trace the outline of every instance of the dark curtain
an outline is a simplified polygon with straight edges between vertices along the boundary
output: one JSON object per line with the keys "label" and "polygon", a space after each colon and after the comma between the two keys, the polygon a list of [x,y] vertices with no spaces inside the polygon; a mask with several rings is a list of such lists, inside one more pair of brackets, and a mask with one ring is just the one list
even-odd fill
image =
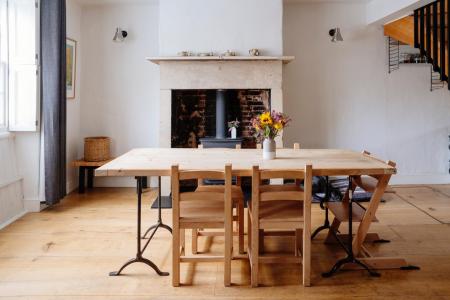
{"label": "dark curtain", "polygon": [[66,7],[65,0],[41,0],[41,73],[42,119],[44,138],[45,190],[46,203],[49,205],[57,204],[66,194]]}

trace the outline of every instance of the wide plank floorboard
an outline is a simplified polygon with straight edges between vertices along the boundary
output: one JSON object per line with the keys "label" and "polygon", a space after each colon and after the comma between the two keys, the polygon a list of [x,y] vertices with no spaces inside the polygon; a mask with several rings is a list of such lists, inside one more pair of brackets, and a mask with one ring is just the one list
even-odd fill
{"label": "wide plank floorboard", "polygon": [[[72,300],[85,299],[99,300],[106,299],[128,299],[132,300],[151,299],[184,299],[188,300],[215,299],[349,299],[450,299],[450,186],[444,185],[395,187],[397,194],[385,195],[377,215],[380,222],[372,225],[371,232],[378,232],[382,238],[391,240],[390,244],[365,244],[370,251],[380,256],[403,256],[411,263],[421,267],[421,271],[381,270],[382,278],[371,278],[361,271],[346,271],[327,279],[321,277],[321,273],[328,270],[343,253],[337,246],[322,244],[327,232],[322,232],[312,244],[312,288],[301,287],[301,267],[286,265],[261,265],[260,270],[260,288],[250,288],[249,266],[246,260],[232,261],[232,287],[223,288],[223,266],[218,263],[182,264],[181,273],[182,287],[172,288],[170,277],[159,277],[145,265],[135,264],[125,270],[123,277],[109,277],[108,273],[116,269],[135,253],[136,202],[134,189],[120,188],[98,188],[81,195],[72,192],[60,205],[39,213],[31,213],[0,231],[0,299]],[[159,231],[145,253],[163,270],[171,271],[171,236],[165,231]],[[218,255],[223,247],[223,237],[200,237],[199,251]],[[152,224],[156,217],[156,211],[149,208],[155,196],[155,190],[148,190],[144,195],[143,228]],[[292,248],[293,244],[290,238],[266,238],[266,251]],[[323,214],[318,205],[313,205],[313,228],[323,223]],[[163,210],[163,218],[169,225],[171,221],[170,210]],[[187,240],[187,249],[191,249],[189,234]]]}

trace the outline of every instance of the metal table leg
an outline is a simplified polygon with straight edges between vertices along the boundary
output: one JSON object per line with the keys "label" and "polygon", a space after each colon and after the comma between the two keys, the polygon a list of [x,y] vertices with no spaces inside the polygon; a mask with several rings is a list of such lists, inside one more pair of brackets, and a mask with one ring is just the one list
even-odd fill
{"label": "metal table leg", "polygon": [[161,198],[162,200],[161,191],[161,178],[159,175],[158,180],[158,218],[157,223],[149,227],[145,233],[143,237],[144,238],[146,238],[149,233],[153,230],[154,230],[151,235],[149,239],[150,240],[159,228],[162,228],[168,230],[171,234],[173,229],[169,226],[163,223],[162,219],[161,208]]}
{"label": "metal table leg", "polygon": [[167,272],[162,272],[152,261],[148,259],[143,257],[143,253],[148,245],[156,230],[152,234],[150,238],[146,243],[142,249],[141,246],[141,217],[142,183],[142,177],[136,177],[137,183],[137,250],[136,257],[131,259],[124,264],[118,271],[110,272],[109,275],[112,276],[119,276],[124,269],[129,265],[135,263],[143,263],[149,266],[154,269],[157,274],[161,276],[167,276],[170,274]]}
{"label": "metal table leg", "polygon": [[352,212],[353,212],[352,207],[353,205],[351,185],[352,183],[352,178],[353,177],[349,176],[349,195],[348,216],[349,220],[347,241],[347,245],[339,238],[336,232],[332,229],[332,233],[341,246],[346,251],[347,255],[345,258],[338,260],[329,272],[322,273],[322,277],[330,277],[334,275],[343,265],[351,263],[352,264],[356,264],[360,266],[368,272],[371,276],[380,278],[381,274],[373,270],[368,266],[357,258],[354,254],[353,249],[353,236],[352,223],[353,219]]}
{"label": "metal table leg", "polygon": [[329,212],[328,207],[324,204],[329,201],[331,197],[331,189],[329,185],[329,178],[330,177],[326,176],[326,188],[324,198],[322,198],[320,202],[320,206],[324,211],[325,209],[325,217],[324,224],[316,229],[313,233],[310,239],[314,239],[317,234],[323,230],[331,228],[329,218]]}
{"label": "metal table leg", "polygon": [[87,185],[88,189],[92,189],[94,185],[94,172],[96,168],[97,167],[87,167]]}
{"label": "metal table leg", "polygon": [[86,168],[82,166],[80,166],[79,169],[79,182],[78,193],[82,194],[83,193],[85,192],[85,172]]}

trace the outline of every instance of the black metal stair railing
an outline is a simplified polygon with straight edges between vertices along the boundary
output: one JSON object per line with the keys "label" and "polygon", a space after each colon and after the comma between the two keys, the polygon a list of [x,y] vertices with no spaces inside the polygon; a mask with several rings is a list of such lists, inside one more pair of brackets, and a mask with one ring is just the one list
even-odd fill
{"label": "black metal stair railing", "polygon": [[[450,14],[447,12],[450,7],[450,0],[437,0],[423,7],[419,8],[414,11],[414,47],[420,49],[421,56],[426,57],[426,61],[431,64],[430,80],[431,82],[431,91],[443,87],[445,82],[449,82],[449,77],[445,72],[450,70],[450,30],[448,30],[448,24],[450,24]],[[450,91],[449,83],[448,87]]]}

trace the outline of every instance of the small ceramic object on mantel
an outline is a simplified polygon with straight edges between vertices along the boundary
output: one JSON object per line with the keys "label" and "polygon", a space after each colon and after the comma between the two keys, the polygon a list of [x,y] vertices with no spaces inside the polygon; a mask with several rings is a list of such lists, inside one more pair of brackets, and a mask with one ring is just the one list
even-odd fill
{"label": "small ceramic object on mantel", "polygon": [[226,52],[222,53],[222,56],[228,57],[231,56],[235,56],[237,55],[236,52],[228,50]]}
{"label": "small ceramic object on mantel", "polygon": [[214,52],[212,51],[210,52],[202,52],[198,53],[198,56],[203,57],[205,57],[214,56]]}
{"label": "small ceramic object on mantel", "polygon": [[189,56],[192,56],[192,52],[186,51],[181,51],[176,54],[179,56],[185,57]]}
{"label": "small ceramic object on mantel", "polygon": [[260,53],[259,49],[255,48],[249,50],[249,55],[252,56],[259,56],[260,54]]}
{"label": "small ceramic object on mantel", "polygon": [[258,139],[263,139],[263,160],[271,160],[276,158],[276,146],[275,139],[290,122],[290,118],[285,114],[274,111],[267,111],[252,119],[251,123],[255,132],[255,137]]}

